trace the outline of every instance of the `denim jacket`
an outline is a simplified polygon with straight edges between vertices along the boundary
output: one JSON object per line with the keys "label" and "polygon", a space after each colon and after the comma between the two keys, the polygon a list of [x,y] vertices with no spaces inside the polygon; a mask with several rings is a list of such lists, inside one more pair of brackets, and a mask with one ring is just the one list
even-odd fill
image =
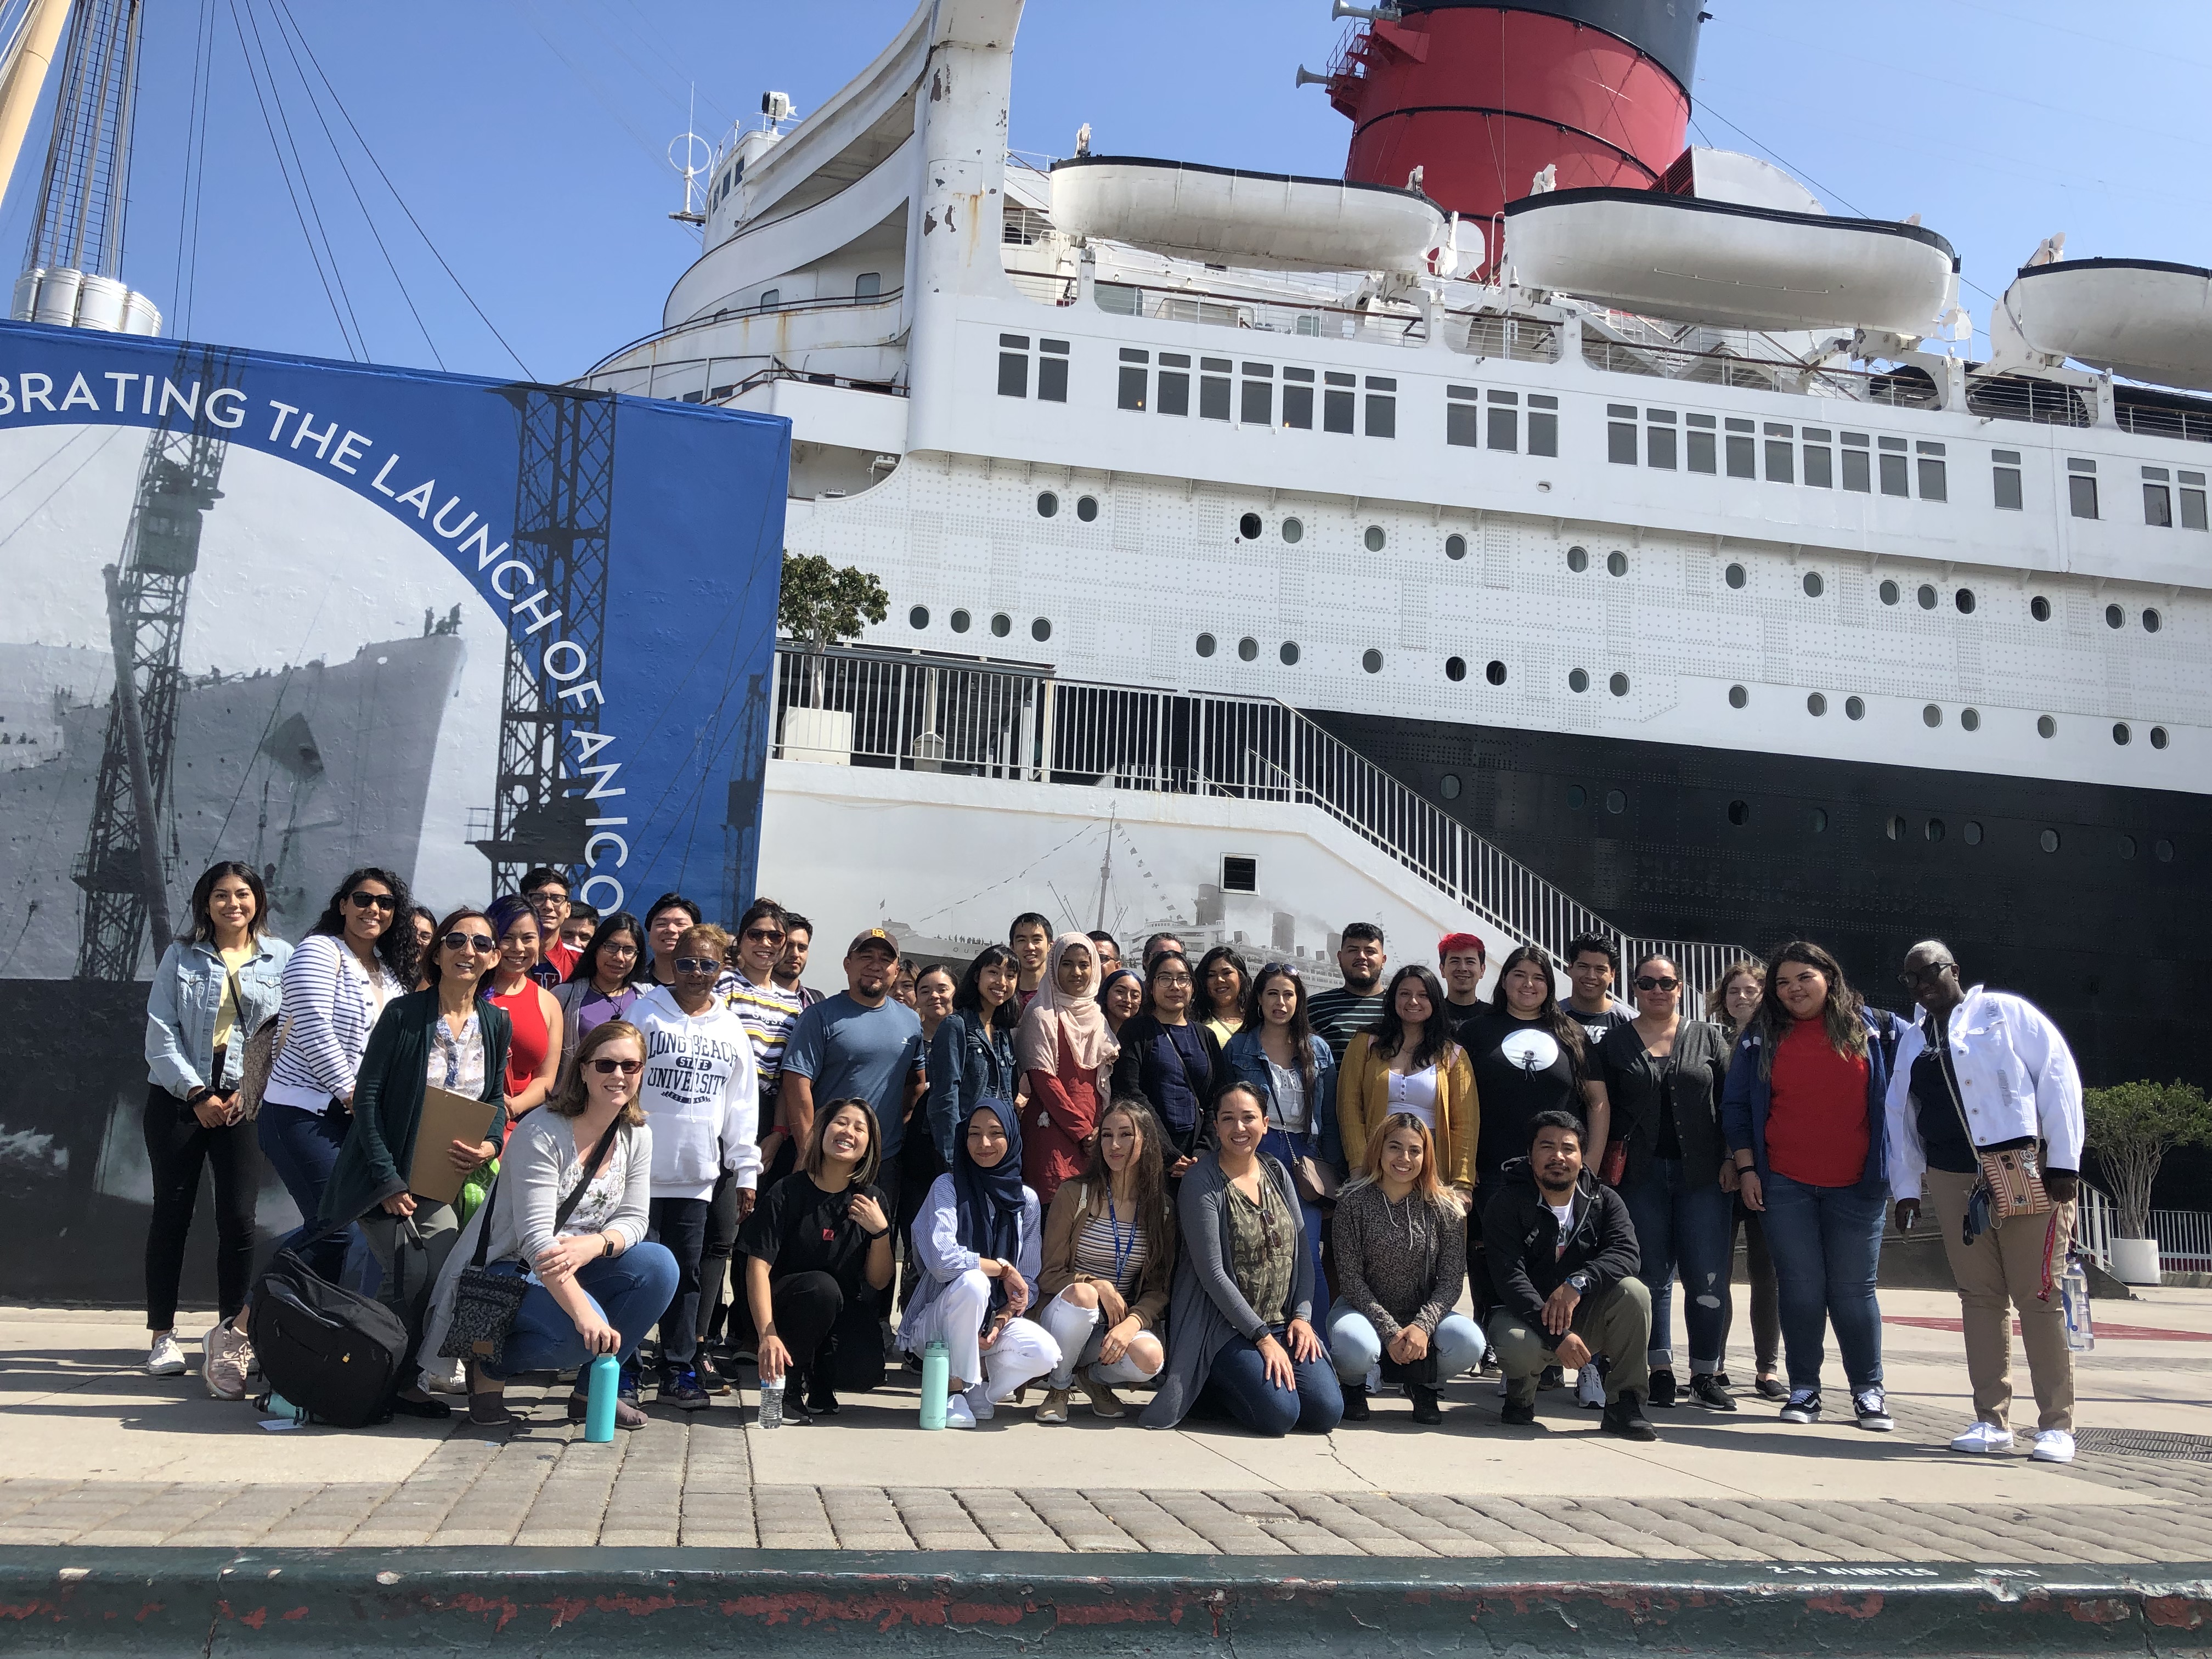
{"label": "denim jacket", "polygon": [[926,1063],[928,1091],[924,1108],[930,1136],[948,1168],[953,1163],[953,1151],[966,1121],[982,1101],[990,1097],[1013,1102],[1019,1081],[1011,1026],[999,1030],[994,1040],[987,1036],[981,1023],[973,1012],[957,1011],[948,1014],[933,1036]]}
{"label": "denim jacket", "polygon": [[203,1086],[232,1090],[240,1079],[246,1040],[281,1009],[282,974],[293,946],[281,939],[264,936],[256,940],[257,954],[239,970],[240,1005],[234,1035],[227,1052],[222,1079],[211,1078],[216,1021],[228,976],[218,950],[211,941],[175,940],[165,953],[155,974],[149,996],[144,1048],[150,1083],[161,1086],[181,1101]]}
{"label": "denim jacket", "polygon": [[[1760,1075],[1760,1036],[1755,1021],[1737,1041],[1723,1090],[1722,1127],[1731,1155],[1749,1146],[1754,1152],[1756,1171],[1763,1182],[1770,1175],[1765,1133],[1771,1093],[1770,1080]],[[1869,1195],[1887,1194],[1892,1160],[1887,1132],[1887,1098],[1899,1036],[1905,1027],[1895,1015],[1869,1007],[1861,1012],[1867,1028],[1869,1152],[1856,1191]]]}
{"label": "denim jacket", "polygon": [[[1340,1175],[1346,1170],[1337,1108],[1337,1068],[1325,1041],[1317,1036],[1311,1037],[1315,1082],[1308,1103],[1309,1139],[1313,1154]],[[1256,1089],[1266,1103],[1271,1128],[1279,1122],[1280,1109],[1275,1096],[1271,1069],[1258,1033],[1246,1030],[1234,1036],[1223,1051],[1226,1076],[1219,1079],[1215,1095],[1232,1083],[1244,1083]]]}

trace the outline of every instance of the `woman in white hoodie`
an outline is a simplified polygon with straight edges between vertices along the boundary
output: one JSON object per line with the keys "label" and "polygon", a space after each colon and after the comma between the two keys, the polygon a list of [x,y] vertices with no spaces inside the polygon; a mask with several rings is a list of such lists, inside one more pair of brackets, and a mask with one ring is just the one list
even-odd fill
{"label": "woman in white hoodie", "polygon": [[711,925],[696,925],[684,932],[674,948],[672,983],[654,986],[633,1004],[628,1018],[646,1036],[647,1064],[639,1098],[653,1133],[649,1238],[668,1248],[678,1267],[675,1295],[660,1320],[662,1352],[659,1399],[682,1410],[704,1409],[710,1399],[701,1387],[695,1364],[702,1255],[714,1186],[723,1170],[731,1172],[738,1187],[739,1218],[751,1212],[761,1166],[757,1143],[757,1081],[750,1036],[739,1018],[714,992],[732,952],[729,935]]}

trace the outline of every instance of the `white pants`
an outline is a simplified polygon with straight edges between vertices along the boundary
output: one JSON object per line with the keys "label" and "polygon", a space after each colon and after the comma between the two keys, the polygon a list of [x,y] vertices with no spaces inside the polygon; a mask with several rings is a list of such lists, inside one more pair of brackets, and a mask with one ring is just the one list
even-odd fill
{"label": "white pants", "polygon": [[952,1280],[921,1315],[920,1326],[906,1346],[919,1353],[933,1338],[946,1343],[951,1376],[969,1385],[984,1384],[990,1401],[998,1403],[1061,1364],[1060,1347],[1042,1326],[1025,1317],[1011,1320],[988,1354],[980,1352],[980,1332],[989,1309],[993,1281],[978,1269],[970,1269]]}
{"label": "white pants", "polygon": [[1064,1291],[1039,1312],[1039,1322],[1056,1344],[1061,1358],[1047,1380],[1047,1387],[1061,1391],[1073,1388],[1079,1372],[1085,1372],[1091,1380],[1107,1386],[1146,1381],[1157,1375],[1159,1368],[1140,1365],[1131,1351],[1110,1364],[1098,1363],[1106,1329],[1101,1309],[1072,1304]]}

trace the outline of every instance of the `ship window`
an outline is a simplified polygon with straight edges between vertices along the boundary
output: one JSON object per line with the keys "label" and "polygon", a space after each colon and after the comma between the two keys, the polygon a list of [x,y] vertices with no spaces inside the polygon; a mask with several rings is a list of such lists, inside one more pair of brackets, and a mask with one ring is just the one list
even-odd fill
{"label": "ship window", "polygon": [[1247,636],[1238,641],[1237,653],[1240,660],[1249,663],[1255,659],[1258,653],[1258,646],[1255,639]]}
{"label": "ship window", "polygon": [[757,303],[759,307],[764,309],[775,307],[781,302],[780,289],[771,288],[762,292]]}
{"label": "ship window", "polygon": [[[1314,387],[1310,384],[1286,383],[1283,387],[1282,421],[1285,428],[1310,431],[1314,424]],[[1294,371],[1286,371],[1286,381],[1289,374]]]}
{"label": "ship window", "polygon": [[2111,604],[2106,609],[2104,617],[2109,629],[2118,629],[2124,626],[2125,614],[2123,607],[2117,604]]}
{"label": "ship window", "polygon": [[1096,497],[1086,495],[1079,498],[1076,509],[1079,520],[1087,523],[1095,521],[1099,514],[1099,504]]}
{"label": "ship window", "polygon": [[2162,750],[2167,747],[2169,738],[2166,728],[2161,726],[2153,727],[2148,737],[2153,749]]}
{"label": "ship window", "polygon": [[1970,820],[1965,823],[1962,828],[1962,836],[1969,846],[1980,845],[1984,838],[1983,826],[1978,821]]}
{"label": "ship window", "polygon": [[1804,592],[1808,598],[1819,599],[1824,592],[1824,580],[1818,572],[1807,572],[1802,580],[1802,585]]}
{"label": "ship window", "polygon": [[1149,352],[1123,348],[1120,353],[1121,361],[1117,405],[1120,409],[1142,411],[1146,407],[1149,372],[1145,366],[1149,361]]}
{"label": "ship window", "polygon": [[1281,530],[1282,539],[1287,544],[1295,544],[1302,540],[1304,531],[1302,521],[1293,517],[1285,519]]}
{"label": "ship window", "polygon": [[1879,473],[1881,494],[1901,497],[1910,495],[1907,457],[1904,453],[1905,440],[1883,438],[1880,440]]}
{"label": "ship window", "polygon": [[1328,432],[1349,435],[1355,431],[1354,421],[1356,393],[1357,377],[1350,374],[1327,373],[1323,403],[1323,429]]}
{"label": "ship window", "polygon": [[2060,850],[2061,838],[2057,830],[2046,828],[2039,832],[2039,843],[2045,854],[2056,854]]}
{"label": "ship window", "polygon": [[1638,460],[1637,406],[1631,404],[1608,405],[1608,459],[1611,463],[1635,465]]}
{"label": "ship window", "polygon": [[1847,718],[1853,721],[1862,720],[1867,710],[1863,699],[1854,695],[1846,699],[1844,708]]}
{"label": "ship window", "polygon": [[1464,559],[1468,551],[1467,538],[1462,534],[1455,533],[1447,537],[1444,544],[1444,550],[1447,558],[1456,562]]}
{"label": "ship window", "polygon": [[1567,790],[1565,799],[1570,810],[1579,811],[1588,803],[1588,794],[1583,786],[1578,785],[1570,785]]}
{"label": "ship window", "polygon": [[1387,542],[1386,533],[1381,526],[1371,525],[1366,527],[1364,537],[1364,544],[1369,552],[1378,553],[1383,550]]}
{"label": "ship window", "polygon": [[1039,493],[1036,501],[1036,510],[1040,516],[1048,519],[1054,517],[1059,510],[1060,501],[1055,493],[1049,491]]}
{"label": "ship window", "polygon": [[1042,642],[1050,640],[1052,633],[1052,624],[1048,619],[1040,617],[1033,620],[1030,630],[1033,640]]}
{"label": "ship window", "polygon": [[1917,591],[1917,599],[1920,608],[1925,611],[1932,611],[1936,607],[1940,597],[1936,588],[1930,584],[1922,584]]}
{"label": "ship window", "polygon": [[1926,839],[1931,842],[1941,842],[1945,839],[1947,831],[1944,821],[1936,817],[1931,817],[1926,823],[1923,832]]}
{"label": "ship window", "polygon": [[1458,775],[1448,773],[1441,776],[1440,793],[1444,799],[1450,800],[1458,799],[1462,793],[1462,780]]}
{"label": "ship window", "polygon": [[1887,838],[1893,841],[1900,841],[1905,838],[1908,827],[1905,818],[1901,815],[1892,815],[1886,822],[1885,829]]}
{"label": "ship window", "polygon": [[930,620],[930,613],[926,606],[915,605],[909,611],[909,623],[912,628],[918,630],[927,629]]}
{"label": "ship window", "polygon": [[1750,434],[1753,423],[1748,421],[1730,419],[1727,423],[1729,430],[1726,441],[1726,474],[1731,477],[1753,478],[1757,477],[1755,441]]}
{"label": "ship window", "polygon": [[1826,441],[1828,434],[1824,429],[1804,428],[1804,436],[1808,441],[1802,450],[1803,481],[1807,486],[1827,489],[1833,488],[1832,451],[1825,441],[1818,443],[1809,441],[1816,437]]}
{"label": "ship window", "polygon": [[1232,364],[1228,359],[1202,358],[1200,364],[1202,372],[1200,380],[1200,418],[1229,422],[1231,417],[1231,381],[1229,377]]}
{"label": "ship window", "polygon": [[1363,653],[1362,664],[1364,671],[1370,674],[1378,673],[1383,666],[1383,654],[1377,649],[1370,648]]}
{"label": "ship window", "polygon": [[1893,606],[1899,603],[1900,592],[1899,584],[1893,580],[1884,580],[1878,586],[1878,596],[1882,605]]}
{"label": "ship window", "polygon": [[2117,848],[2119,855],[2124,860],[2135,859],[2137,852],[2137,843],[2132,836],[2123,834],[2118,837]]}
{"label": "ship window", "polygon": [[1447,679],[1455,683],[1462,682],[1466,678],[1467,666],[1465,659],[1453,655],[1446,659],[1444,669]]}
{"label": "ship window", "polygon": [[1765,443],[1765,477],[1769,482],[1795,483],[1794,446],[1790,441],[1792,430],[1790,425],[1767,422],[1763,428],[1768,441]]}
{"label": "ship window", "polygon": [[2179,474],[2181,527],[2189,530],[2203,531],[2209,528],[2204,473],[2183,470]]}
{"label": "ship window", "polygon": [[1556,457],[1559,453],[1557,397],[1532,393],[1528,399],[1529,412],[1527,418],[1528,453],[1533,456]]}
{"label": "ship window", "polygon": [[2031,599],[2030,611],[2033,619],[2039,623],[2050,621],[2052,612],[2051,604],[2047,598],[2039,594]]}
{"label": "ship window", "polygon": [[1492,392],[1492,404],[1486,410],[1486,447],[1492,451],[1514,452],[1517,447],[1518,410],[1511,405],[1498,403],[1497,393]]}
{"label": "ship window", "polygon": [[1030,360],[1026,349],[1028,344],[1026,337],[1001,335],[1001,347],[1007,348],[1018,342],[1022,349],[1002,349],[999,356],[998,392],[1002,397],[1027,398]]}
{"label": "ship window", "polygon": [[1607,567],[1609,574],[1616,578],[1626,576],[1628,569],[1628,560],[1625,552],[1616,550],[1607,554]]}
{"label": "ship window", "polygon": [[869,299],[879,297],[882,291],[882,279],[880,272],[863,272],[856,276],[854,287],[854,299]]}
{"label": "ship window", "polygon": [[1727,809],[1727,818],[1732,825],[1741,827],[1747,824],[1752,813],[1748,802],[1741,799],[1729,800]]}
{"label": "ship window", "polygon": [[2017,464],[2018,452],[1995,451],[1992,471],[1994,506],[2000,510],[2019,511],[2023,509],[2022,474]]}
{"label": "ship window", "polygon": [[1272,426],[1273,416],[1273,387],[1271,368],[1248,363],[1243,366],[1244,379],[1242,384],[1239,418],[1243,425]]}
{"label": "ship window", "polygon": [[2078,519],[2094,520],[2100,518],[2098,481],[2091,470],[2094,464],[2069,460],[2068,481],[2071,515]]}
{"label": "ship window", "polygon": [[2145,524],[2149,526],[2169,528],[2174,526],[2172,495],[2166,468],[2143,467],[2142,471],[2144,481],[2142,487]]}
{"label": "ship window", "polygon": [[1824,717],[1827,710],[1827,700],[1824,694],[1816,691],[1808,695],[1807,701],[1808,712],[1815,717]]}
{"label": "ship window", "polygon": [[1068,342],[1046,339],[1040,341],[1041,356],[1037,367],[1037,398],[1043,401],[1066,402],[1069,380]]}
{"label": "ship window", "polygon": [[2161,862],[2172,863],[2174,854],[2173,843],[2169,840],[2160,838],[2155,842],[2154,849],[2155,857]]}
{"label": "ship window", "polygon": [[1717,470],[1714,416],[1691,413],[1686,418],[1688,428],[1686,461],[1687,471],[1712,475]]}
{"label": "ship window", "polygon": [[1968,708],[1961,711],[1960,722],[1963,729],[1969,732],[1978,731],[1981,723],[1981,717],[1978,709]]}
{"label": "ship window", "polygon": [[1263,532],[1263,521],[1257,513],[1246,513],[1241,516],[1238,521],[1238,532],[1240,538],[1245,540],[1257,540]]}
{"label": "ship window", "polygon": [[2142,620],[2143,629],[2148,633],[2158,633],[2162,626],[2162,617],[2160,612],[2153,607],[2143,611]]}
{"label": "ship window", "polygon": [[1191,358],[1186,354],[1163,353],[1160,356],[1161,372],[1158,378],[1157,410],[1164,415],[1186,416],[1189,414],[1190,376],[1188,372]]}
{"label": "ship window", "polygon": [[1508,677],[1508,671],[1505,664],[1500,659],[1492,659],[1486,666],[1486,679],[1492,686],[1501,686],[1506,683]]}
{"label": "ship window", "polygon": [[1480,447],[1480,413],[1478,391],[1475,387],[1453,386],[1447,388],[1447,443],[1451,446],[1474,447]]}
{"label": "ship window", "polygon": [[2037,726],[2039,736],[2046,739],[2054,738],[2058,726],[2054,718],[2047,714],[2038,717]]}
{"label": "ship window", "polygon": [[[1942,455],[1942,446],[1921,442],[1917,447],[1920,452],[1915,458],[1918,496],[1922,501],[1948,501],[1948,477],[1947,463]],[[1924,453],[1932,449],[1937,453],[1933,455]]]}
{"label": "ship window", "polygon": [[1608,690],[1614,697],[1625,697],[1631,689],[1629,677],[1624,672],[1616,672],[1610,676],[1608,682]]}
{"label": "ship window", "polygon": [[1731,707],[1737,709],[1747,708],[1749,699],[1748,689],[1741,684],[1731,687],[1727,696]]}
{"label": "ship window", "polygon": [[1365,435],[1393,440],[1395,435],[1396,381],[1395,378],[1369,376],[1365,380]]}
{"label": "ship window", "polygon": [[1587,570],[1589,563],[1589,555],[1586,548],[1578,545],[1569,548],[1567,555],[1567,562],[1570,570],[1579,574]]}
{"label": "ship window", "polygon": [[1279,659],[1285,665],[1295,665],[1300,659],[1300,648],[1295,641],[1284,641],[1279,648]]}
{"label": "ship window", "polygon": [[1606,793],[1604,803],[1608,813],[1619,814],[1624,812],[1627,803],[1627,799],[1624,792],[1619,789],[1612,789]]}
{"label": "ship window", "polygon": [[1140,288],[1131,284],[1101,283],[1096,285],[1095,303],[1100,311],[1112,314],[1138,316],[1142,314],[1142,299]]}
{"label": "ship window", "polygon": [[1652,425],[1646,428],[1646,464],[1652,468],[1662,470],[1675,470],[1678,465],[1678,434],[1673,426]]}
{"label": "ship window", "polygon": [[1590,682],[1587,670],[1577,667],[1571,671],[1568,680],[1571,691],[1578,695],[1587,691]]}
{"label": "ship window", "polygon": [[1747,580],[1747,574],[1741,563],[1731,562],[1724,570],[1724,580],[1729,589],[1741,590],[1745,586]]}
{"label": "ship window", "polygon": [[1828,815],[1825,809],[1816,808],[1812,809],[1810,824],[1812,831],[1816,834],[1825,833],[1829,823]]}
{"label": "ship window", "polygon": [[954,633],[963,634],[968,631],[972,623],[970,613],[964,609],[956,609],[949,617],[949,624]]}
{"label": "ship window", "polygon": [[2132,734],[2130,726],[2124,722],[2114,723],[2112,731],[2112,739],[2116,745],[2125,746],[2130,742]]}
{"label": "ship window", "polygon": [[1012,628],[1011,617],[1005,613],[995,613],[990,621],[990,631],[994,637],[1004,638],[1010,636]]}
{"label": "ship window", "polygon": [[1977,600],[1972,589],[1962,587],[1954,593],[1954,602],[1956,609],[1961,615],[1972,615],[1976,609]]}

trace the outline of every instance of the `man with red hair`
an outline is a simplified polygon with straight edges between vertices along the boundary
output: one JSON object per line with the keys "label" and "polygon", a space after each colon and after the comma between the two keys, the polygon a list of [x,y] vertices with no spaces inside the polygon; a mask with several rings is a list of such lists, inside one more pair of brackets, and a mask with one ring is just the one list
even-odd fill
{"label": "man with red hair", "polygon": [[1487,1005],[1479,1000],[1480,986],[1486,969],[1486,951],[1483,939],[1472,933],[1458,932],[1444,935],[1438,946],[1441,971],[1447,992],[1445,1013],[1457,1034],[1467,1024],[1488,1012]]}

